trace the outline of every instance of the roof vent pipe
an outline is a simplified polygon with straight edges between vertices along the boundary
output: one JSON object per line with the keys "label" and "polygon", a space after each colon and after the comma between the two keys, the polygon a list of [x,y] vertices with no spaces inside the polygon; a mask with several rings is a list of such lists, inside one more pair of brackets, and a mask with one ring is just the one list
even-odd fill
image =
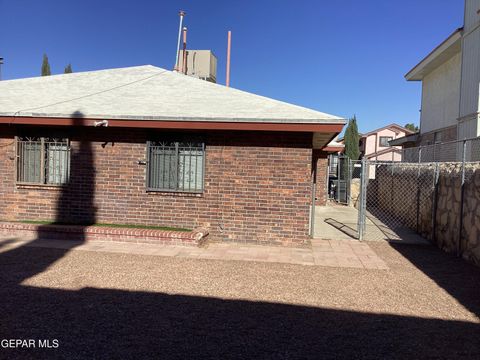
{"label": "roof vent pipe", "polygon": [[179,14],[180,18],[180,21],[178,35],[177,47],[176,58],[174,69],[174,71],[178,71],[179,67],[179,53],[180,47],[181,35],[182,29],[183,19],[186,14],[184,11],[180,10]]}
{"label": "roof vent pipe", "polygon": [[229,87],[230,85],[230,65],[231,47],[231,31],[228,31],[227,51],[227,55],[226,74],[226,87]]}
{"label": "roof vent pipe", "polygon": [[186,75],[187,73],[187,53],[186,49],[187,37],[187,29],[185,26],[183,29],[183,55],[182,72]]}

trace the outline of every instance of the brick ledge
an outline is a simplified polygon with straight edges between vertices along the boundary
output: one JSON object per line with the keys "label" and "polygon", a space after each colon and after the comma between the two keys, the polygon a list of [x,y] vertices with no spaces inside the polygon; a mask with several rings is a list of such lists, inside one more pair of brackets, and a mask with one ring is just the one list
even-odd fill
{"label": "brick ledge", "polygon": [[121,228],[104,226],[58,225],[52,225],[30,224],[14,222],[8,222],[2,221],[0,224],[0,234],[2,235],[34,237],[48,239],[52,239],[94,241],[114,241],[140,243],[148,243],[163,244],[182,245],[199,246],[203,244],[206,237],[209,233],[208,229],[199,227],[191,231],[180,231],[164,230],[129,228]]}

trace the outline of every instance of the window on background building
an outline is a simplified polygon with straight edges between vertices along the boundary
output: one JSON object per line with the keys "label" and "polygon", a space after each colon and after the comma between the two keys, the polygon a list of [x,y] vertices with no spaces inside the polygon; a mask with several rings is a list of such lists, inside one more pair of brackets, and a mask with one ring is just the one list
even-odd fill
{"label": "window on background building", "polygon": [[40,184],[47,184],[58,185],[67,183],[69,178],[70,170],[70,149],[68,139],[64,138],[36,137],[16,137],[16,143],[17,161],[16,165],[17,179],[17,183]]}
{"label": "window on background building", "polygon": [[389,147],[389,141],[393,140],[393,137],[389,136],[380,136],[379,141],[379,146],[384,147]]}
{"label": "window on background building", "polygon": [[439,131],[438,131],[434,133],[434,142],[435,144],[440,143],[443,141],[443,132]]}
{"label": "window on background building", "polygon": [[151,191],[158,191],[187,192],[198,193],[203,191],[204,183],[205,144],[200,142],[151,141],[147,143],[147,189]]}

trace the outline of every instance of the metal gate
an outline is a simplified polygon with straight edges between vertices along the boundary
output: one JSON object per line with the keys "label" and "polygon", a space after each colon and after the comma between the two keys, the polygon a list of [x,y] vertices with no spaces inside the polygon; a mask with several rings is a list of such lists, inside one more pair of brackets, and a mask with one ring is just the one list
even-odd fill
{"label": "metal gate", "polygon": [[427,238],[432,233],[434,222],[431,216],[435,209],[435,185],[438,180],[438,165],[430,163],[409,163],[369,161],[364,159],[362,164],[358,213],[358,239],[363,240],[408,240],[417,241],[423,236]]}
{"label": "metal gate", "polygon": [[351,165],[350,159],[346,156],[340,155],[338,157],[334,177],[331,181],[333,199],[339,203],[344,204],[349,204],[350,196]]}

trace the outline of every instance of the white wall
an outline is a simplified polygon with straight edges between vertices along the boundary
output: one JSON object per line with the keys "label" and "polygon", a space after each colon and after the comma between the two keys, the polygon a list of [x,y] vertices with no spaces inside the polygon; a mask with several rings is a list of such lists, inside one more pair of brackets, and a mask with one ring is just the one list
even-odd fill
{"label": "white wall", "polygon": [[479,16],[477,12],[480,8],[480,0],[466,0],[465,3],[465,17],[464,22],[465,20],[464,27],[465,31],[469,31],[479,23]]}
{"label": "white wall", "polygon": [[425,76],[422,83],[422,101],[421,124],[421,132],[424,133],[450,126],[456,125],[459,112],[461,64],[461,54],[459,53],[449,60]]}
{"label": "white wall", "polygon": [[[460,117],[462,117],[474,114],[479,111],[479,96],[480,74],[480,27],[477,27],[465,32],[462,41],[463,54],[462,63],[461,103],[460,110]],[[475,12],[475,16],[480,18]]]}
{"label": "white wall", "polygon": [[457,135],[459,140],[472,138],[473,137],[479,136],[478,131],[477,123],[478,121],[476,115],[475,117],[463,120],[458,123],[458,135]]}

